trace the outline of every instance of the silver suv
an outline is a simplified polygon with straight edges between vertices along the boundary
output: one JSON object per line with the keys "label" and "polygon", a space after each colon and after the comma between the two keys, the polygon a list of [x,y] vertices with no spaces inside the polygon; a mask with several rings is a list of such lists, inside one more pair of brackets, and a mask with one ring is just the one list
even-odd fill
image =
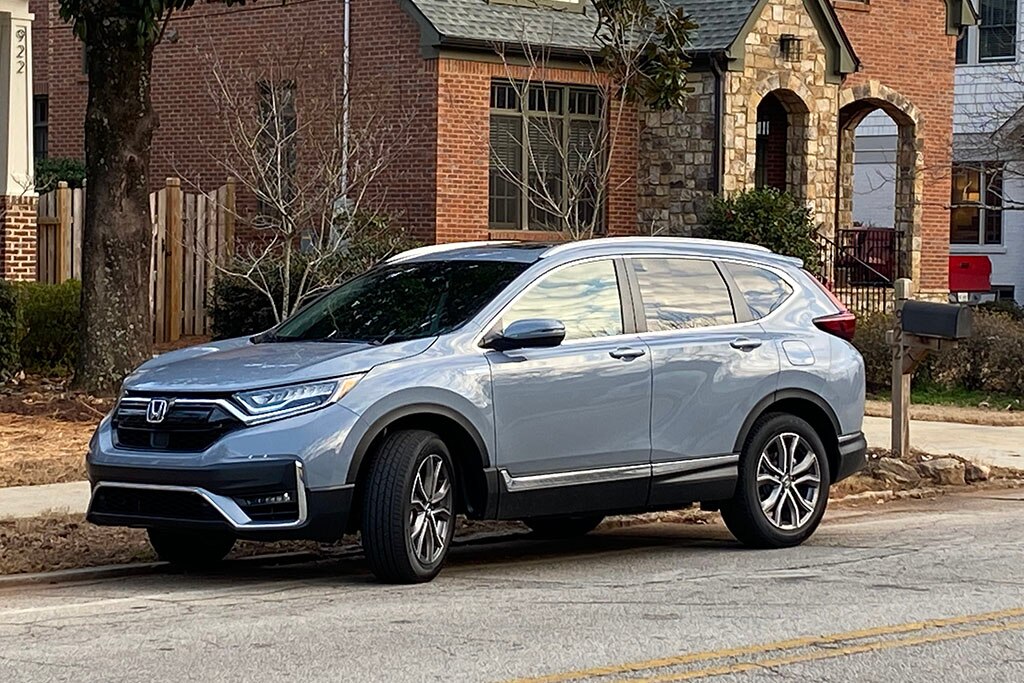
{"label": "silver suv", "polygon": [[684,239],[613,238],[559,245],[507,242],[450,244],[408,251],[329,292],[278,326],[261,334],[183,349],[151,359],[125,380],[121,397],[89,443],[88,468],[93,489],[88,518],[95,524],[144,527],[161,559],[192,566],[220,561],[238,539],[334,539],[358,529],[371,569],[382,581],[423,582],[437,575],[451,545],[458,513],[472,518],[521,520],[539,536],[558,537],[586,534],[609,514],[680,508],[694,503],[720,510],[729,529],[744,544],[761,547],[795,546],[813,534],[825,511],[830,485],[865,466],[863,360],[849,342],[856,319],[795,260],[743,244]]}

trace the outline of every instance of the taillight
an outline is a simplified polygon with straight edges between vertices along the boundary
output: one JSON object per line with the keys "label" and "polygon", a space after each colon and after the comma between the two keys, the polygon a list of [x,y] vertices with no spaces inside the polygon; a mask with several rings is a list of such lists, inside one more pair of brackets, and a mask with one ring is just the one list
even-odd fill
{"label": "taillight", "polygon": [[856,317],[833,292],[816,278],[808,273],[808,277],[823,291],[839,310],[837,313],[817,318],[813,321],[818,328],[848,341],[853,341],[856,329]]}
{"label": "taillight", "polygon": [[852,341],[854,337],[856,329],[856,316],[848,310],[831,315],[820,317],[813,320],[815,326],[824,331],[839,337],[848,341]]}

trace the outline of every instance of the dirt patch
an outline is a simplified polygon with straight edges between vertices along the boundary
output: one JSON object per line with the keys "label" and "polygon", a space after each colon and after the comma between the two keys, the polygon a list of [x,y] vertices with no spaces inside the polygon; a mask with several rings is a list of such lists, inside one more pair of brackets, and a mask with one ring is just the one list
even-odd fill
{"label": "dirt patch", "polygon": [[95,428],[95,422],[71,422],[44,417],[0,413],[0,487],[46,484],[84,480],[86,476],[84,460],[89,440]]}
{"label": "dirt patch", "polygon": [[[924,405],[916,404],[911,406],[911,418],[916,420],[940,422],[953,422],[978,425],[1001,426],[1024,426],[1024,411],[1006,411],[993,408],[967,407],[944,405]],[[865,404],[865,415],[875,417],[891,417],[891,405],[888,401],[874,400],[868,400]]]}
{"label": "dirt patch", "polygon": [[93,396],[83,392],[72,391],[69,378],[49,378],[30,375],[20,376],[0,385],[0,414],[6,413],[15,415],[48,417],[57,420],[78,422],[97,423],[112,407],[114,398]]}

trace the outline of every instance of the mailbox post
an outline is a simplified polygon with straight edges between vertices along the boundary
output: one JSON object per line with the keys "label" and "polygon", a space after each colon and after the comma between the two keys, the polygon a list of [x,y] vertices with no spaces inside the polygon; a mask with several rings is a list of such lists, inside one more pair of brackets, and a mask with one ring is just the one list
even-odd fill
{"label": "mailbox post", "polygon": [[895,321],[893,330],[887,333],[887,339],[892,351],[892,394],[891,447],[894,455],[898,457],[909,454],[909,416],[911,381],[914,371],[930,352],[936,352],[954,345],[960,340],[970,336],[972,327],[972,310],[965,306],[914,301],[910,300],[911,284],[910,279],[898,279],[895,283],[894,293]]}

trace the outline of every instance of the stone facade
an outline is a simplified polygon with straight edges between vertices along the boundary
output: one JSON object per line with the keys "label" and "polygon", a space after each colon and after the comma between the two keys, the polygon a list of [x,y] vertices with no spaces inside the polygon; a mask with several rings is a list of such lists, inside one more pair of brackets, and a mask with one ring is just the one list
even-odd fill
{"label": "stone facade", "polygon": [[642,115],[640,124],[637,196],[639,231],[644,234],[690,235],[698,224],[706,202],[717,190],[715,155],[715,75],[709,72],[690,74],[692,92],[683,109],[664,112],[648,111]]}
{"label": "stone facade", "polygon": [[33,197],[9,196],[0,196],[0,279],[15,281],[35,281],[37,276],[36,237],[36,215],[37,199]]}
{"label": "stone facade", "polygon": [[[803,0],[781,0],[766,4],[745,41],[745,57],[742,71],[729,71],[726,76],[723,191],[729,193],[754,187],[756,162],[757,108],[766,95],[776,93],[789,115],[787,190],[807,203],[823,233],[827,235],[834,231],[835,216],[838,85],[827,78],[826,50]],[[801,55],[799,61],[788,61],[781,52],[779,36],[790,33],[801,40]]]}

